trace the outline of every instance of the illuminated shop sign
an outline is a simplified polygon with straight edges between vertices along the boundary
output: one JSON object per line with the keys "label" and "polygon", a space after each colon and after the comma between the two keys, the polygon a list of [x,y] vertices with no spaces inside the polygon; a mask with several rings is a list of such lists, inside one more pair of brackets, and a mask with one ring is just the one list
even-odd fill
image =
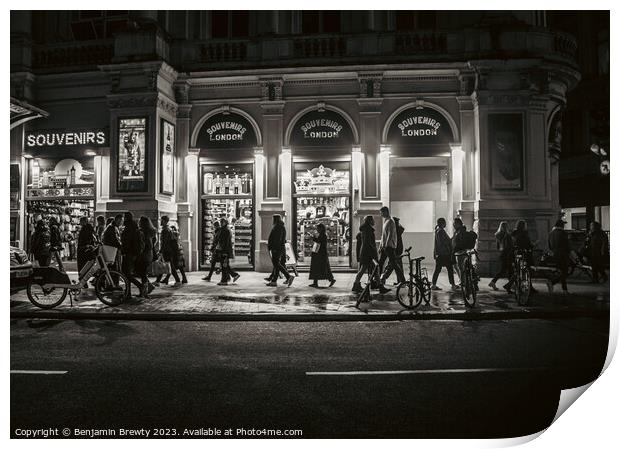
{"label": "illuminated shop sign", "polygon": [[425,144],[445,144],[455,141],[452,132],[451,128],[445,117],[441,113],[434,109],[426,107],[412,108],[403,111],[395,117],[390,126],[388,133],[387,143],[404,147]]}
{"label": "illuminated shop sign", "polygon": [[339,114],[333,111],[328,110],[320,111],[316,110],[308,113],[301,117],[295,124],[292,130],[290,141],[291,146],[296,147],[317,146],[326,147],[349,147],[354,144],[352,131],[345,119]]}
{"label": "illuminated shop sign", "polygon": [[89,147],[98,147],[107,146],[108,142],[108,135],[106,130],[86,130],[64,131],[33,131],[26,134],[25,142],[27,148],[69,147],[78,147],[82,146]]}
{"label": "illuminated shop sign", "polygon": [[209,118],[204,124],[200,130],[197,140],[196,146],[200,148],[214,149],[221,148],[251,148],[257,145],[257,139],[252,126],[243,116],[233,113],[220,113]]}

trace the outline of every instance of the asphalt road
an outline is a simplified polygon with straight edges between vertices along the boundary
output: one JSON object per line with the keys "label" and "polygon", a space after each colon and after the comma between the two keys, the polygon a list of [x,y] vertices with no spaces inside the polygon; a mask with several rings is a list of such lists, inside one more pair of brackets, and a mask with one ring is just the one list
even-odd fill
{"label": "asphalt road", "polygon": [[511,437],[529,434],[547,427],[555,415],[561,388],[571,388],[594,380],[600,372],[606,356],[609,323],[605,319],[560,320],[356,322],[334,323],[77,321],[47,320],[12,320],[11,325],[11,436],[33,429],[69,429],[72,437],[77,429],[114,429],[118,437],[122,429],[148,429],[152,438],[156,429],[169,429],[162,434],[190,437],[185,428],[204,438],[209,429],[240,436],[238,429],[302,430],[304,438],[369,437]]}

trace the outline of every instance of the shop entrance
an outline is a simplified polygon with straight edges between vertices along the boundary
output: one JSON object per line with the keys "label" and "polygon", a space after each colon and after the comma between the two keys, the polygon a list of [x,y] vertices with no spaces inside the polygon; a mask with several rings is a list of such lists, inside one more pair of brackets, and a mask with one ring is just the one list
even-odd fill
{"label": "shop entrance", "polygon": [[349,162],[334,162],[325,164],[309,163],[294,163],[293,204],[294,210],[293,215],[297,221],[294,228],[297,259],[299,267],[310,267],[313,243],[312,238],[316,233],[316,227],[320,222],[326,226],[328,241],[328,254],[331,267],[350,267],[351,257],[351,167]]}
{"label": "shop entrance", "polygon": [[253,164],[242,164],[216,165],[206,164],[201,166],[201,180],[202,240],[201,263],[202,267],[210,265],[211,261],[213,241],[215,233],[215,221],[225,218],[232,233],[233,253],[234,257],[230,261],[230,265],[235,268],[248,269],[254,269],[254,221],[253,209],[254,205],[253,182]]}

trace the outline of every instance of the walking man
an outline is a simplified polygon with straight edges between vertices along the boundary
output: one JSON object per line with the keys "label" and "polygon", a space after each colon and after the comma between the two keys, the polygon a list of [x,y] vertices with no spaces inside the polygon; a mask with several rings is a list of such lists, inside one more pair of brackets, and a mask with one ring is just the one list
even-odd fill
{"label": "walking man", "polygon": [[276,287],[277,285],[277,280],[280,272],[285,276],[287,285],[290,286],[294,280],[294,276],[290,275],[285,267],[282,263],[282,258],[285,253],[286,235],[286,229],[283,221],[281,215],[277,214],[273,214],[273,226],[268,239],[268,251],[270,252],[273,268],[271,278],[267,286]]}
{"label": "walking man", "polygon": [[[383,267],[386,259],[395,271],[398,283],[405,282],[405,278],[400,265],[397,260],[396,252],[398,241],[396,224],[390,215],[389,208],[384,206],[380,209],[380,213],[384,220],[382,232],[382,236],[379,249],[380,255],[379,266]],[[389,291],[387,288],[383,291]]]}
{"label": "walking man", "polygon": [[548,242],[550,250],[556,262],[557,266],[560,271],[560,280],[563,292],[564,295],[568,294],[567,285],[566,281],[568,274],[569,254],[570,252],[568,236],[564,229],[565,221],[558,219],[548,237]]}

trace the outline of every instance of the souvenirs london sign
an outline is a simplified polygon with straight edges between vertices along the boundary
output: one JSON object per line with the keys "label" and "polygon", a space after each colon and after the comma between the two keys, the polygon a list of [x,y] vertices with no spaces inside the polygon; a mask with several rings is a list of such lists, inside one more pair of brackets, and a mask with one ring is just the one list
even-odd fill
{"label": "souvenirs london sign", "polygon": [[398,114],[393,120],[388,131],[387,143],[403,146],[413,146],[423,144],[443,144],[453,142],[454,140],[450,126],[448,122],[444,116],[436,110],[426,107],[414,108],[407,109]]}
{"label": "souvenirs london sign", "polygon": [[218,113],[211,117],[204,123],[199,132],[196,143],[197,148],[210,148],[214,149],[223,148],[250,148],[257,145],[257,140],[256,135],[252,126],[246,118],[238,114],[232,113]]}
{"label": "souvenirs london sign", "polygon": [[292,130],[290,138],[290,145],[294,147],[310,147],[315,146],[328,147],[351,146],[353,143],[353,134],[350,127],[347,122],[341,115],[336,112],[328,110],[319,111],[315,110],[303,115],[295,124]]}
{"label": "souvenirs london sign", "polygon": [[108,135],[107,130],[101,129],[90,129],[86,130],[41,130],[26,132],[25,141],[26,148],[32,149],[45,148],[72,147],[103,147],[108,145]]}

